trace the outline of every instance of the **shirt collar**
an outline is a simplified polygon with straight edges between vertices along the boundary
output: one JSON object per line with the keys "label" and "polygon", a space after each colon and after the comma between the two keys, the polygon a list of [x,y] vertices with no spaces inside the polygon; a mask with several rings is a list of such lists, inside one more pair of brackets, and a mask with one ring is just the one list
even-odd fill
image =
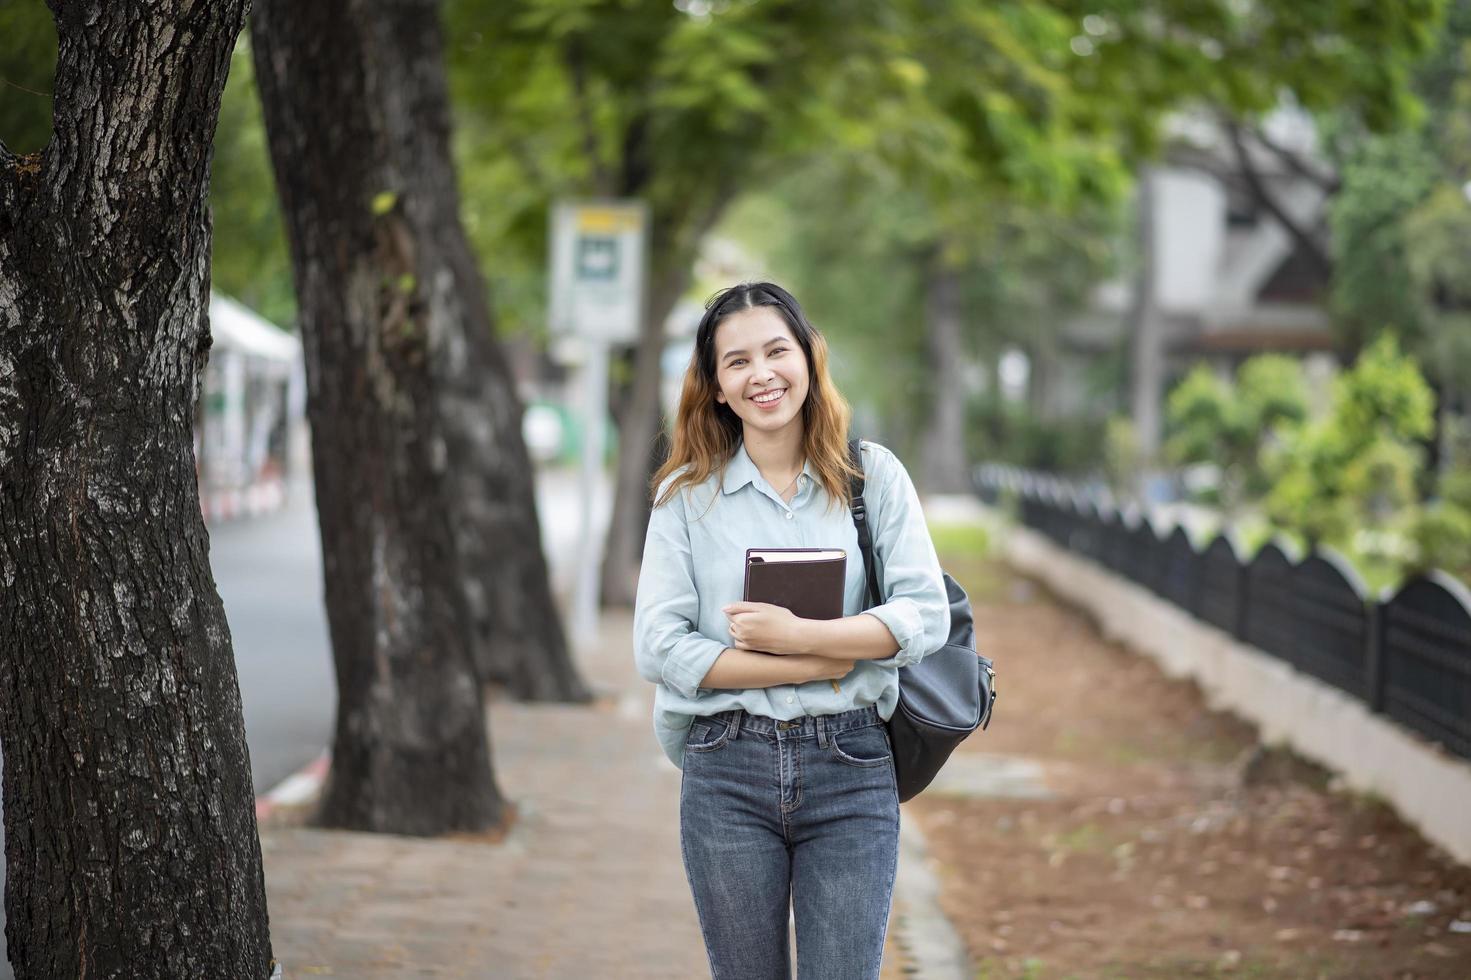
{"label": "shirt collar", "polygon": [[[732,494],[759,477],[759,470],[749,456],[742,440],[726,465],[722,480],[722,489],[725,494]],[[808,458],[804,463],[802,473],[806,475],[809,481],[815,482],[816,474]]]}

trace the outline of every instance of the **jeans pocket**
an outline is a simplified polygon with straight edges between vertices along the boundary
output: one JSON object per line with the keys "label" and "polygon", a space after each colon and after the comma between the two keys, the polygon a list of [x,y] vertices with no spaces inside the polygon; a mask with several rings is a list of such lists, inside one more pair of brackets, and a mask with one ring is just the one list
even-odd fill
{"label": "jeans pocket", "polygon": [[891,761],[891,752],[887,736],[882,725],[871,725],[830,735],[828,741],[835,756],[846,764],[859,767],[874,767],[883,765]]}
{"label": "jeans pocket", "polygon": [[685,746],[685,752],[706,752],[721,748],[729,739],[729,727],[724,719],[708,719],[700,718],[693,722],[687,735]]}

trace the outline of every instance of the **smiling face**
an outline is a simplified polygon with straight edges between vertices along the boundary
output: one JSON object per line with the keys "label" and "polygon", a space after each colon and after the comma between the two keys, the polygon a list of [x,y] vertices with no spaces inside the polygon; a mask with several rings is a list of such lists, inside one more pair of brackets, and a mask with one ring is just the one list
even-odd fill
{"label": "smiling face", "polygon": [[717,385],[716,402],[728,405],[741,420],[747,431],[754,429],[767,434],[776,434],[790,426],[802,427],[802,408],[809,391],[809,366],[803,349],[784,318],[771,306],[760,306],[732,313],[721,320],[714,333],[715,367]]}

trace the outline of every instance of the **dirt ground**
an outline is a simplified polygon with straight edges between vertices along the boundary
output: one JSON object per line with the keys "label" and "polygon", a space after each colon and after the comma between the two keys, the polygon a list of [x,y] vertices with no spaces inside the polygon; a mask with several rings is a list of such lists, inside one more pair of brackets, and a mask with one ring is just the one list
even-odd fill
{"label": "dirt ground", "polygon": [[1036,763],[1050,799],[927,792],[905,808],[926,833],[943,887],[941,902],[967,945],[980,978],[1148,978],[1207,977],[1471,980],[1471,870],[1448,860],[1377,799],[1342,791],[1326,773],[1282,750],[1259,748],[1252,725],[1208,709],[1195,685],[1167,678],[1145,658],[1103,641],[1086,619],[992,561],[942,554],[943,563],[969,590],[976,608],[978,645],[997,661],[999,698],[994,722],[960,747],[961,769],[1026,760]]}

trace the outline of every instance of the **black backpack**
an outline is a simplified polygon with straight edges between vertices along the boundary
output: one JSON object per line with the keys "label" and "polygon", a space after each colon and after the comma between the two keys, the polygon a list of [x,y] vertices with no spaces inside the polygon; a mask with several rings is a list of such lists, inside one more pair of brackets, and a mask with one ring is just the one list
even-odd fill
{"label": "black backpack", "polygon": [[[910,800],[930,784],[957,745],[978,728],[987,728],[996,696],[994,663],[976,651],[972,609],[964,589],[946,572],[943,577],[951,610],[950,632],[945,644],[916,663],[899,669],[899,701],[887,725],[893,753],[900,802]],[[881,603],[884,595],[879,584],[863,495],[865,481],[862,475],[851,479],[852,513],[868,579],[868,607]],[[861,475],[863,469],[859,439],[849,441],[850,458]]]}

